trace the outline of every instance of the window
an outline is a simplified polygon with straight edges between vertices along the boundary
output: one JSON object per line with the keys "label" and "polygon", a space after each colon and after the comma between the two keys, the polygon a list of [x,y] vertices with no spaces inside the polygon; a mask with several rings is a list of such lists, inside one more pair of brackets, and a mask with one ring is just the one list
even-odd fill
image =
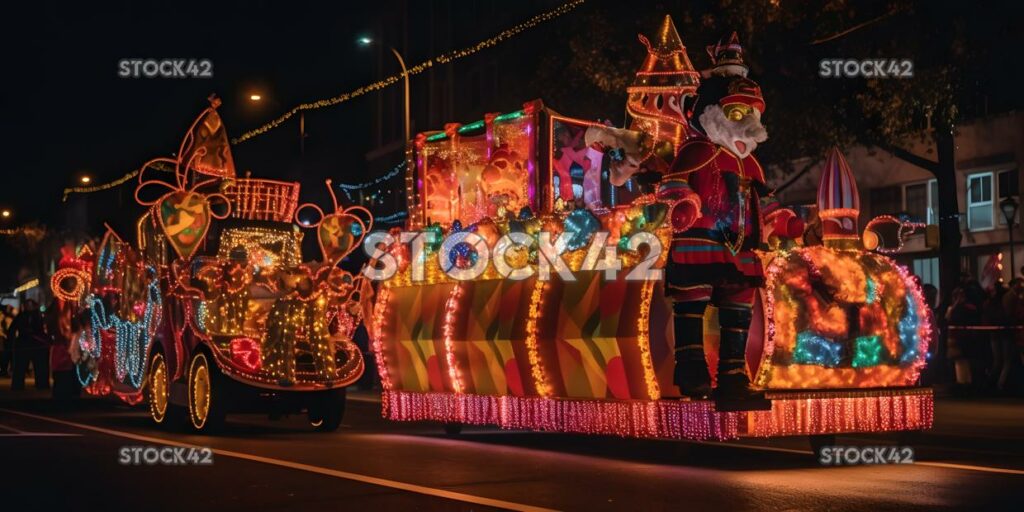
{"label": "window", "polygon": [[939,262],[936,256],[931,258],[922,258],[914,259],[912,263],[913,269],[913,273],[920,278],[922,284],[929,284],[938,287],[939,281]]}
{"label": "window", "polygon": [[933,179],[926,182],[912,184],[904,186],[904,209],[914,221],[923,222],[929,224],[938,224],[938,198],[937,181]]}
{"label": "window", "polygon": [[[997,211],[996,215],[998,224],[1001,226],[1006,226],[1006,221],[999,204],[1005,199],[1012,198],[1019,201],[1019,181],[1018,170],[1013,170],[1001,171],[997,173],[998,197],[996,204]],[[1020,214],[1020,207],[1018,207],[1014,222],[1015,224],[1019,222]]]}
{"label": "window", "polygon": [[973,231],[989,230],[994,228],[993,185],[993,172],[968,175],[967,188],[967,216],[968,228]]}
{"label": "window", "polygon": [[900,186],[891,186],[887,187],[871,189],[869,195],[872,217],[885,214],[897,214],[902,208],[902,191]]}

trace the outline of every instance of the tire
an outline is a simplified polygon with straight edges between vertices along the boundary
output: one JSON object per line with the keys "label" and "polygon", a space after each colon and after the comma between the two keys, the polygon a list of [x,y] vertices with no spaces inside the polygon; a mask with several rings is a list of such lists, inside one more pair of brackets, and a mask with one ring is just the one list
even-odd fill
{"label": "tire", "polygon": [[317,432],[333,432],[338,429],[344,416],[346,404],[346,388],[341,388],[318,392],[311,398],[308,408],[308,414],[309,422]]}
{"label": "tire", "polygon": [[155,424],[162,425],[166,423],[170,405],[170,378],[165,358],[161,352],[155,352],[150,360],[146,392],[151,418]]}
{"label": "tire", "polygon": [[200,351],[193,356],[189,365],[187,386],[188,402],[188,413],[189,421],[194,431],[203,433],[215,431],[222,428],[225,416],[224,409],[226,403],[225,397],[220,393],[225,390],[219,371],[215,365],[211,364],[206,354]]}

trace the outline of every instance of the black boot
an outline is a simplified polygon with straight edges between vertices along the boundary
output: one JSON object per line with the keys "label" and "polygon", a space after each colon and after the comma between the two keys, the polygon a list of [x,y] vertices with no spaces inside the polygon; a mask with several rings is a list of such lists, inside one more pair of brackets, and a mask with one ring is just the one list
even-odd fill
{"label": "black boot", "polygon": [[720,308],[719,315],[721,329],[717,381],[713,395],[716,401],[716,409],[722,411],[765,410],[770,409],[770,402],[765,399],[764,392],[752,388],[746,369],[745,352],[751,314],[749,309]]}
{"label": "black boot", "polygon": [[692,301],[690,302],[674,302],[673,307],[674,316],[675,350],[674,383],[678,386],[681,394],[692,399],[705,399],[711,394],[710,377],[705,357],[703,345],[703,316],[708,303],[703,301]]}

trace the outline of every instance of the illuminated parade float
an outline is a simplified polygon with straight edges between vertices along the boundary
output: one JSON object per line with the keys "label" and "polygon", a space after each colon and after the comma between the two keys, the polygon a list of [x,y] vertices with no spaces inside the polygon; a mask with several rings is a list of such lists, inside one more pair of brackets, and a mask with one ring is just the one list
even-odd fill
{"label": "illuminated parade float", "polygon": [[[214,103],[200,115],[187,134],[175,159],[159,158],[145,164],[140,172],[136,200],[148,209],[138,220],[134,246],[109,228],[98,247],[66,254],[50,285],[60,301],[63,328],[84,333],[74,342],[77,375],[89,395],[114,395],[131,404],[147,399],[153,421],[160,423],[187,421],[197,430],[207,430],[222,421],[226,412],[258,410],[281,414],[306,409],[317,430],[336,430],[345,408],[345,388],[364,373],[364,358],[350,337],[361,319],[359,304],[365,280],[342,270],[337,264],[359,243],[372,224],[368,211],[357,207],[325,213],[317,205],[299,205],[299,183],[236,177],[227,137]],[[298,210],[308,208],[320,212],[316,225],[302,224],[317,232],[323,260],[304,264],[301,255],[302,230],[294,223]]]}
{"label": "illuminated parade float", "polygon": [[649,53],[628,94],[629,129],[565,117],[535,100],[516,112],[486,115],[483,120],[419,134],[409,145],[405,187],[410,211],[405,232],[421,232],[420,238],[401,240],[397,229],[380,245],[373,268],[392,270],[378,286],[372,315],[366,320],[382,385],[384,417],[395,420],[434,420],[456,428],[462,424],[637,437],[722,440],[745,436],[816,435],[929,428],[933,417],[931,389],[916,386],[932,339],[930,312],[909,273],[887,257],[864,249],[858,231],[859,200],[854,176],[838,149],[828,155],[817,199],[825,245],[802,245],[803,223],[792,211],[774,205],[753,149],[766,138],[759,117],[766,107],[757,84],[750,79],[735,35],[709,50],[715,67],[702,76],[693,67],[669,17],[655,39],[640,38]]}

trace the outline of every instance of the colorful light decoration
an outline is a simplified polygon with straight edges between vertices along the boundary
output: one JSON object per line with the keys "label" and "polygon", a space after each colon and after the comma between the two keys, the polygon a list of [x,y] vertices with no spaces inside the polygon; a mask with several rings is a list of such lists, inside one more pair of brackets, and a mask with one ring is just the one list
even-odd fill
{"label": "colorful light decoration", "polygon": [[[832,388],[907,386],[916,383],[932,335],[929,322],[923,320],[929,313],[918,286],[905,268],[878,254],[817,246],[794,249],[776,256],[768,264],[766,292],[766,310],[771,327],[766,345],[772,347],[758,377],[758,383],[771,389]],[[850,306],[858,313],[855,317],[847,317]]]}
{"label": "colorful light decoration", "polygon": [[555,400],[533,397],[497,396],[439,393],[417,393],[392,390],[382,392],[383,417],[398,421],[432,421],[478,425],[495,425],[504,429],[528,429],[598,435],[613,435],[622,437],[700,440],[731,440],[741,436],[766,437],[928,429],[932,426],[934,415],[933,395],[929,388],[898,390],[834,392],[778,393],[771,396],[773,406],[771,410],[734,413],[716,412],[712,401],[659,400],[655,401],[616,401],[563,399]]}
{"label": "colorful light decoration", "polygon": [[[138,320],[129,320],[112,313],[108,314],[101,299],[92,295],[86,298],[86,303],[90,311],[91,320],[90,324],[91,332],[89,337],[83,337],[80,349],[98,361],[103,355],[103,339],[104,331],[114,333],[115,376],[119,382],[125,383],[136,389],[140,389],[145,375],[145,364],[153,338],[158,329],[162,314],[163,302],[158,279],[152,279],[146,287],[146,300]],[[89,374],[84,377],[79,374],[82,385],[87,385],[95,379],[95,374]],[[151,267],[147,270],[155,276],[155,270]]]}
{"label": "colorful light decoration", "polygon": [[[350,385],[363,373],[362,354],[350,339],[362,310],[358,303],[373,295],[366,281],[330,264],[306,264],[301,261],[301,233],[296,226],[282,227],[250,221],[290,222],[298,208],[298,183],[235,177],[226,136],[216,112],[217,100],[212,98],[211,107],[198,117],[182,143],[176,159],[152,159],[137,174],[136,196],[140,204],[152,206],[136,223],[139,250],[133,249],[109,228],[94,258],[64,260],[50,282],[57,296],[70,303],[85,295],[84,305],[91,313],[91,327],[78,339],[83,357],[76,370],[88,394],[113,394],[131,404],[144,399],[141,390],[147,370],[147,358],[158,332],[170,333],[163,341],[165,356],[175,363],[171,380],[186,379],[188,370],[203,370],[185,362],[198,360],[196,343],[205,345],[207,365],[216,364],[218,370],[242,382],[267,387],[283,386],[298,392]],[[368,219],[346,224],[351,239],[322,242],[325,253],[335,262],[357,246],[372,224]],[[217,256],[198,255],[211,222],[230,216],[238,219],[217,234]],[[209,403],[209,391],[196,388],[189,397],[194,411]],[[152,178],[150,170],[170,167],[175,171],[173,182]],[[164,301],[172,301],[176,315],[163,316]],[[171,244],[178,257],[167,262],[165,242]],[[347,212],[337,211],[322,218],[333,220]]]}
{"label": "colorful light decoration", "polygon": [[445,354],[449,375],[449,381],[452,385],[453,392],[459,394],[463,393],[464,386],[455,347],[455,342],[453,338],[455,332],[455,328],[454,324],[458,317],[457,313],[462,293],[462,288],[461,283],[455,283],[445,305],[445,317],[442,329],[443,341],[445,350]]}
{"label": "colorful light decoration", "polygon": [[241,367],[253,372],[259,371],[262,365],[261,356],[261,349],[258,341],[248,337],[240,337],[231,340],[230,345],[231,358]]}
{"label": "colorful light decoration", "polygon": [[549,381],[539,353],[538,340],[539,321],[544,310],[544,298],[545,292],[549,285],[548,282],[537,279],[534,284],[531,295],[526,328],[526,338],[525,343],[528,350],[528,359],[535,388],[538,395],[545,398],[553,396],[554,391]]}
{"label": "colorful light decoration", "polygon": [[[907,237],[916,230],[926,227],[925,223],[905,221],[890,215],[879,215],[868,222],[862,235],[862,242],[866,250],[873,250],[885,254],[894,254],[902,251]],[[895,234],[896,242],[895,246],[890,245],[893,241],[886,238],[881,231],[895,226],[896,230]]]}
{"label": "colorful light decoration", "polygon": [[655,288],[653,282],[646,282],[641,285],[643,287],[641,296],[640,313],[637,319],[638,344],[641,352],[641,363],[643,367],[647,392],[649,400],[657,400],[662,397],[650,351],[650,341],[649,334],[651,302]]}

